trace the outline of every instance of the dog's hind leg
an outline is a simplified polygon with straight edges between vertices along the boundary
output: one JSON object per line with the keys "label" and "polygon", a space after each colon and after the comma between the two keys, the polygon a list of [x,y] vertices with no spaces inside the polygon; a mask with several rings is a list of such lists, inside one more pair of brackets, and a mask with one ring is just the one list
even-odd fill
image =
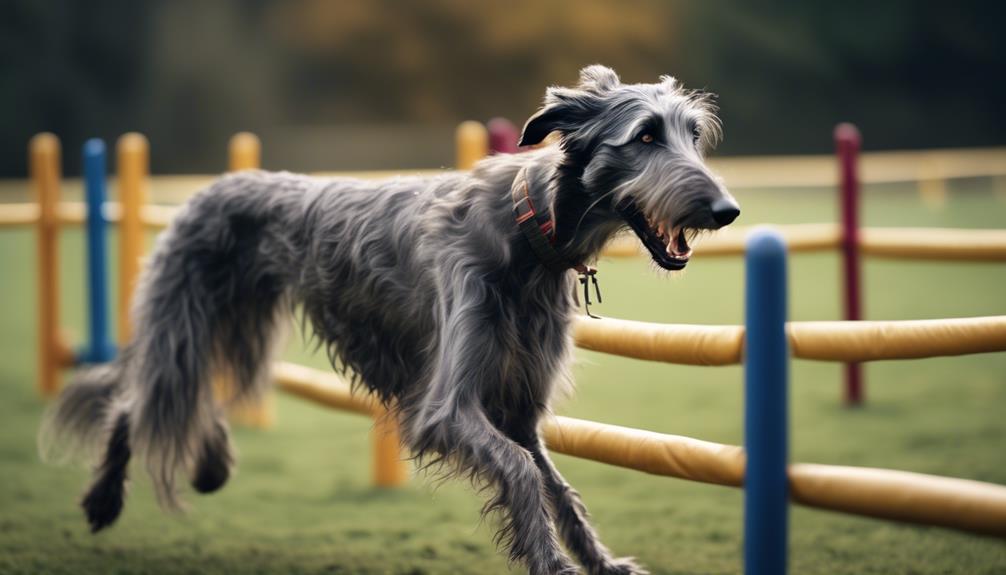
{"label": "dog's hind leg", "polygon": [[233,450],[230,443],[227,425],[222,416],[218,414],[211,431],[207,432],[202,441],[201,450],[197,458],[191,481],[193,488],[204,494],[215,492],[225,484],[230,475],[234,460]]}
{"label": "dog's hind leg", "polygon": [[113,523],[121,513],[124,504],[127,473],[131,452],[129,433],[129,414],[124,411],[114,414],[112,426],[101,462],[95,472],[95,478],[81,502],[92,532],[97,532]]}

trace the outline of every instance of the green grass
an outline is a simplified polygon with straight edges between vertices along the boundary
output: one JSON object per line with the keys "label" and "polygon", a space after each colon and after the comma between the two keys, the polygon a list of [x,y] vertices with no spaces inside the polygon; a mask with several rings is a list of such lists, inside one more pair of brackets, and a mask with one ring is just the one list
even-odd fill
{"label": "green grass", "polygon": [[[278,425],[269,431],[238,429],[235,439],[240,451],[239,473],[221,493],[208,497],[189,496],[190,512],[176,517],[161,513],[139,468],[121,523],[97,536],[90,536],[75,501],[86,481],[86,470],[45,466],[37,460],[34,437],[44,404],[35,394],[35,273],[32,234],[27,231],[0,231],[0,313],[4,319],[0,333],[0,479],[0,573],[499,573],[508,567],[490,543],[492,526],[478,524],[479,497],[463,485],[449,482],[435,491],[418,479],[396,492],[370,488],[369,421],[356,416],[324,410],[291,398],[279,398]],[[794,362],[792,370],[792,460],[883,467],[1006,483],[1006,353],[868,365],[868,405],[853,411],[840,407],[840,366],[825,363]],[[740,571],[742,496],[741,491],[652,476],[557,455],[557,464],[582,493],[607,544],[619,554],[635,555],[655,573],[736,573]],[[661,365],[580,352],[576,364],[577,395],[557,407],[562,414],[729,443],[742,442],[741,368],[704,368]],[[1006,573],[1006,546],[1002,541],[933,528],[914,527],[793,507],[790,545],[793,574],[875,573],[882,574]],[[739,323],[742,318],[742,264],[738,258],[699,258],[680,277],[658,277],[644,261],[601,262],[601,278],[606,302],[595,310],[605,315],[654,321],[718,324]],[[1001,265],[870,261],[865,265],[867,317],[878,320],[1006,314],[1006,269]],[[943,211],[925,209],[910,189],[872,190],[863,210],[869,225],[938,225],[954,227],[1001,227],[1006,218],[1006,203],[977,181],[956,191]],[[791,317],[796,320],[839,318],[838,259],[834,254],[799,255],[791,258]],[[828,192],[750,192],[738,194],[745,210],[742,223],[832,221],[836,202]],[[78,230],[64,233],[61,287],[65,325],[82,334],[82,245]],[[322,367],[321,358],[308,358],[293,341],[288,357]]]}

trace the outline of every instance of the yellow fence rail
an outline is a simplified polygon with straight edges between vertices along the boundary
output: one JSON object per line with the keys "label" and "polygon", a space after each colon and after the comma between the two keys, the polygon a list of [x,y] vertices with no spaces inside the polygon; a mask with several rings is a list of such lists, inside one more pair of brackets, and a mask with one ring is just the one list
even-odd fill
{"label": "yellow fence rail", "polygon": [[[1006,230],[983,229],[913,228],[862,228],[858,242],[862,252],[871,256],[888,258],[963,261],[1006,261]],[[795,253],[838,250],[842,240],[842,232],[837,224],[820,224],[799,224],[774,226],[783,236],[790,251]],[[746,226],[726,229],[699,240],[694,249],[697,256],[736,256],[744,253],[744,241],[753,228]],[[0,227],[29,226],[39,223],[40,208],[38,203],[0,204]],[[148,229],[164,229],[178,211],[176,206],[141,204],[139,222]],[[610,242],[601,257],[633,257],[645,255],[636,237],[623,235]],[[86,218],[86,209],[83,202],[59,202],[55,209],[57,224],[82,224]],[[122,205],[117,202],[107,202],[103,211],[110,222],[122,222]]]}
{"label": "yellow fence rail", "polygon": [[[793,463],[788,470],[793,500],[807,505],[857,514],[1000,535],[1006,534],[1006,487],[893,471]],[[864,361],[1006,351],[1006,316],[995,317],[895,322],[796,322],[788,325],[791,352],[795,357],[831,361]],[[742,486],[745,466],[743,450],[739,447],[561,417],[545,422],[543,431],[551,450],[656,474],[730,486]],[[59,226],[84,222],[84,204],[59,201],[59,140],[43,133],[32,140],[30,147],[32,183],[37,203],[0,205],[0,226],[37,226],[40,264],[40,391],[48,396],[59,390],[58,369],[69,364],[70,350],[58,334],[58,267],[56,242]],[[728,365],[742,362],[744,331],[740,326],[661,325],[621,320],[580,318],[575,323],[575,343],[583,348],[635,358],[693,365]],[[149,147],[143,135],[129,133],[118,141],[119,201],[105,204],[105,214],[119,225],[122,234],[120,276],[120,341],[129,340],[128,300],[138,277],[144,230],[167,227],[178,208],[147,203]],[[278,387],[286,392],[330,407],[374,417],[375,483],[384,486],[400,485],[406,477],[396,424],[371,397],[354,395],[338,375],[282,362],[273,369]],[[858,241],[864,253],[882,257],[996,261],[1006,261],[1006,230],[870,229],[861,229]],[[981,175],[1006,176],[1006,149],[984,150],[971,159],[952,153],[926,157],[930,166],[923,174],[907,167],[922,157],[909,155],[885,157],[895,168],[873,167],[869,154],[863,156],[867,182]],[[834,250],[843,243],[842,231],[834,223],[780,226],[792,252]],[[481,125],[463,124],[457,130],[458,167],[467,168],[486,153],[486,134]],[[230,170],[253,169],[260,165],[261,144],[254,135],[242,133],[230,141]],[[696,247],[697,255],[742,255],[748,230],[736,229],[707,238]],[[633,256],[641,253],[635,238],[614,241],[605,252],[609,256]],[[209,178],[164,178],[192,190],[210,183]],[[748,180],[741,185],[760,186],[756,169],[740,160],[734,166],[748,170]],[[739,177],[725,163],[716,167],[726,173],[728,182]],[[814,173],[834,170],[830,155],[826,166],[815,166]],[[792,166],[812,166],[808,159],[794,159]],[[357,177],[382,177],[387,173],[363,173]],[[812,185],[804,173],[798,185]],[[791,173],[784,170],[772,170],[774,176]],[[942,170],[931,169],[937,157]],[[819,185],[832,185],[835,180],[830,177]]]}
{"label": "yellow fence rail", "polygon": [[[939,526],[994,536],[1006,536],[1006,487],[987,483],[893,470],[797,463],[789,466],[790,491],[793,501],[807,506],[857,515],[911,523]],[[558,416],[543,422],[542,431],[549,449],[556,452],[653,474],[733,487],[743,487],[746,460],[742,447]],[[373,416],[378,407],[371,396],[351,393],[349,386],[334,374],[291,364],[277,364],[274,371],[278,386],[288,393],[328,407]]]}
{"label": "yellow fence rail", "polygon": [[[1006,316],[926,320],[842,322],[838,321],[790,322],[787,327],[791,353],[796,358],[825,361],[856,362],[962,355],[1006,351]],[[714,366],[740,364],[743,358],[744,326],[721,326],[662,324],[607,318],[595,319],[580,316],[575,322],[574,333],[576,344],[582,348],[632,358],[678,364]]]}

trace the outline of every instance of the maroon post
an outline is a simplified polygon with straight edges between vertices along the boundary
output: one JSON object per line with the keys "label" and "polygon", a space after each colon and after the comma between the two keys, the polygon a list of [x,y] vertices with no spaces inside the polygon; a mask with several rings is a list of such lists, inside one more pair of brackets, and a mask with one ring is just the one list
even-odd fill
{"label": "maroon post", "polygon": [[[856,321],[861,320],[861,284],[859,244],[859,227],[858,220],[860,185],[858,170],[858,157],[861,146],[861,137],[857,128],[849,123],[841,123],[834,129],[834,137],[840,172],[841,203],[845,320]],[[862,366],[858,363],[848,363],[845,367],[845,401],[847,406],[857,406],[863,403],[863,389]]]}
{"label": "maroon post", "polygon": [[487,124],[487,128],[489,135],[489,148],[490,154],[503,153],[516,153],[518,150],[518,143],[520,136],[518,128],[511,122],[504,118],[497,117],[490,120]]}

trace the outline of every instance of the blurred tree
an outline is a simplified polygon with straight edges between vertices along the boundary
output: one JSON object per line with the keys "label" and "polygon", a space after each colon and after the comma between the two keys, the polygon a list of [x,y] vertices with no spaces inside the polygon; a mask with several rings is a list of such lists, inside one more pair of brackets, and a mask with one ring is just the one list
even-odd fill
{"label": "blurred tree", "polygon": [[[325,169],[427,167],[450,164],[450,130],[456,121],[504,115],[520,123],[539,105],[546,85],[572,83],[580,66],[598,61],[616,68],[626,82],[651,81],[664,72],[679,77],[686,85],[718,92],[727,135],[720,152],[734,154],[825,152],[831,149],[831,127],[840,120],[860,123],[868,149],[1006,144],[1006,65],[1006,37],[997,30],[1006,12],[1003,4],[969,0],[955,3],[901,0],[866,3],[747,3],[736,0],[681,1],[525,0],[498,1],[430,0],[425,2],[297,0],[92,2],[9,0],[0,23],[1,176],[24,175],[26,139],[39,130],[54,130],[73,148],[92,134],[111,138],[128,129],[142,130],[150,136],[155,171],[216,171],[224,165],[224,141],[235,130],[252,129],[264,137],[266,166],[294,169]],[[76,153],[66,153],[70,172],[75,171]]]}

